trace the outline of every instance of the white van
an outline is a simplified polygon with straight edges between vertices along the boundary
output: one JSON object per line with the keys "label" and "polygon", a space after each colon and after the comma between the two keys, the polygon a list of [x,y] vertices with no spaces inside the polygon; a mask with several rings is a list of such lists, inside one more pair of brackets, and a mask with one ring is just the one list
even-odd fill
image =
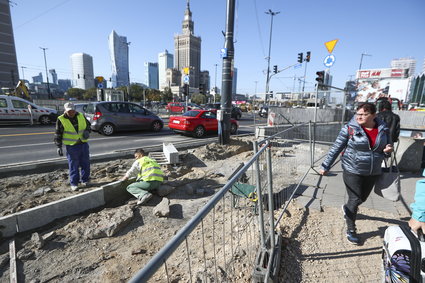
{"label": "white van", "polygon": [[33,120],[42,124],[49,124],[56,120],[58,116],[57,110],[42,107],[35,104],[24,99],[14,96],[0,95],[0,122],[3,123],[29,123],[30,118],[29,105],[31,106],[32,116],[33,114]]}

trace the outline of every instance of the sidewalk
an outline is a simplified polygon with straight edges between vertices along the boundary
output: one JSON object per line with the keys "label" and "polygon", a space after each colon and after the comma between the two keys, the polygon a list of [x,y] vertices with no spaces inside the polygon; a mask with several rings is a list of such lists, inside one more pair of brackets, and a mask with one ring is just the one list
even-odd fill
{"label": "sidewalk", "polygon": [[[324,207],[335,207],[339,208],[346,203],[348,196],[342,178],[342,173],[341,162],[337,162],[331,170],[329,175],[321,177],[316,172],[312,170],[306,178],[303,183],[309,186],[304,192],[300,193],[301,197],[297,197],[297,201],[302,205],[309,208],[322,211]],[[404,219],[411,216],[410,205],[414,200],[415,189],[417,181],[425,178],[419,173],[414,174],[407,172],[402,172],[400,176],[401,182],[401,199],[396,202],[389,201],[377,195],[372,191],[367,201],[360,206],[363,207],[392,214],[399,219]]]}

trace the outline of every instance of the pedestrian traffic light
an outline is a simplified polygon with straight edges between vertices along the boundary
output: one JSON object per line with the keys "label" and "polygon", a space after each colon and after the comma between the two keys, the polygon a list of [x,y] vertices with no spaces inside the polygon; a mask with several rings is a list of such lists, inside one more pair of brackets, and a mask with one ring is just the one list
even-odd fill
{"label": "pedestrian traffic light", "polygon": [[274,73],[277,74],[278,70],[278,66],[276,65],[274,65],[273,70],[274,68]]}
{"label": "pedestrian traffic light", "polygon": [[309,51],[307,52],[306,53],[306,60],[305,58],[306,62],[310,62],[311,52]]}
{"label": "pedestrian traffic light", "polygon": [[318,71],[317,73],[316,71],[317,78],[315,79],[318,83],[318,89],[323,89],[324,80],[325,72],[323,71]]}
{"label": "pedestrian traffic light", "polygon": [[298,63],[302,63],[303,61],[303,53],[298,53]]}

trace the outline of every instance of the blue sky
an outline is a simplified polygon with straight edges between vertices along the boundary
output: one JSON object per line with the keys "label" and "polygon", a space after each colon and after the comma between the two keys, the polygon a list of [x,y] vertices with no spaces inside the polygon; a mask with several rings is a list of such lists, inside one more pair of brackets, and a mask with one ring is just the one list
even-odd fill
{"label": "blue sky", "polygon": [[[323,1],[301,0],[293,1],[271,0],[236,0],[235,41],[235,65],[238,69],[238,93],[251,94],[264,92],[270,27],[270,16],[264,13],[269,10],[281,13],[274,17],[271,57],[271,66],[276,65],[281,69],[296,63],[297,53],[311,51],[311,60],[307,67],[305,91],[313,90],[316,71],[325,69],[323,59],[329,54],[324,43],[335,39],[339,40],[333,52],[336,60],[330,71],[333,76],[333,86],[344,87],[345,82],[359,68],[361,53],[373,55],[363,58],[362,68],[388,68],[393,58],[412,57],[417,60],[416,73],[421,72],[425,56],[425,0],[335,0]],[[93,56],[95,76],[110,77],[111,69],[108,47],[108,36],[113,29],[120,35],[126,36],[130,44],[130,78],[132,82],[144,82],[144,61],[156,62],[158,54],[166,49],[174,54],[174,35],[180,33],[187,0],[124,0],[120,1],[78,0],[13,0],[11,9],[19,69],[23,66],[26,80],[42,71],[45,78],[43,51],[38,47],[46,47],[48,69],[55,68],[59,79],[71,78],[70,54],[82,51]],[[191,0],[190,4],[196,35],[202,37],[201,69],[210,71],[211,87],[215,85],[215,64],[217,64],[217,86],[221,89],[221,66],[220,49],[225,44],[222,33],[225,29],[226,0]],[[299,83],[292,78],[304,76],[304,66],[297,69],[291,68],[273,77],[270,83],[270,91],[298,91]]]}

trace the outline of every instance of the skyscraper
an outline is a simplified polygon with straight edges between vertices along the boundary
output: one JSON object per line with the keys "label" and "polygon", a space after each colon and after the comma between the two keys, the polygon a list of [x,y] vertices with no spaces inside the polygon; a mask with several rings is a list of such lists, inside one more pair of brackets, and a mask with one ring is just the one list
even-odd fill
{"label": "skyscraper", "polygon": [[113,30],[109,36],[109,49],[111,58],[112,70],[112,77],[111,75],[112,87],[115,88],[121,86],[129,86],[129,44],[130,44],[125,36],[120,36]]}
{"label": "skyscraper", "polygon": [[53,84],[57,85],[58,83],[58,79],[57,74],[55,70],[56,69],[50,69],[49,72],[49,81]]}
{"label": "skyscraper", "polygon": [[9,2],[8,0],[0,0],[0,49],[1,53],[0,60],[0,87],[15,87],[18,81],[19,77],[17,59],[14,38],[11,16]]}
{"label": "skyscraper", "polygon": [[412,58],[401,58],[397,59],[393,59],[391,62],[391,68],[396,69],[409,69],[409,72],[408,76],[414,76],[416,71],[416,60]]}
{"label": "skyscraper", "polygon": [[175,49],[174,62],[174,67],[182,73],[182,78],[183,80],[186,74],[183,71],[186,67],[189,72],[189,83],[190,87],[198,88],[200,80],[201,54],[201,38],[194,36],[194,24],[192,20],[192,15],[189,4],[189,0],[187,0],[187,6],[185,12],[184,19],[182,23],[182,35],[175,35],[174,40]]}
{"label": "skyscraper", "polygon": [[173,54],[168,53],[168,50],[166,50],[162,53],[158,53],[158,69],[159,89],[162,90],[169,85],[167,85],[166,76],[167,72],[166,70],[170,68],[173,68]]}
{"label": "skyscraper", "polygon": [[159,89],[158,82],[158,63],[146,62],[144,63],[145,69],[145,84],[150,88],[155,89]]}
{"label": "skyscraper", "polygon": [[92,56],[84,53],[75,53],[71,55],[72,74],[73,86],[78,88],[85,89],[94,88],[94,82],[93,61]]}

